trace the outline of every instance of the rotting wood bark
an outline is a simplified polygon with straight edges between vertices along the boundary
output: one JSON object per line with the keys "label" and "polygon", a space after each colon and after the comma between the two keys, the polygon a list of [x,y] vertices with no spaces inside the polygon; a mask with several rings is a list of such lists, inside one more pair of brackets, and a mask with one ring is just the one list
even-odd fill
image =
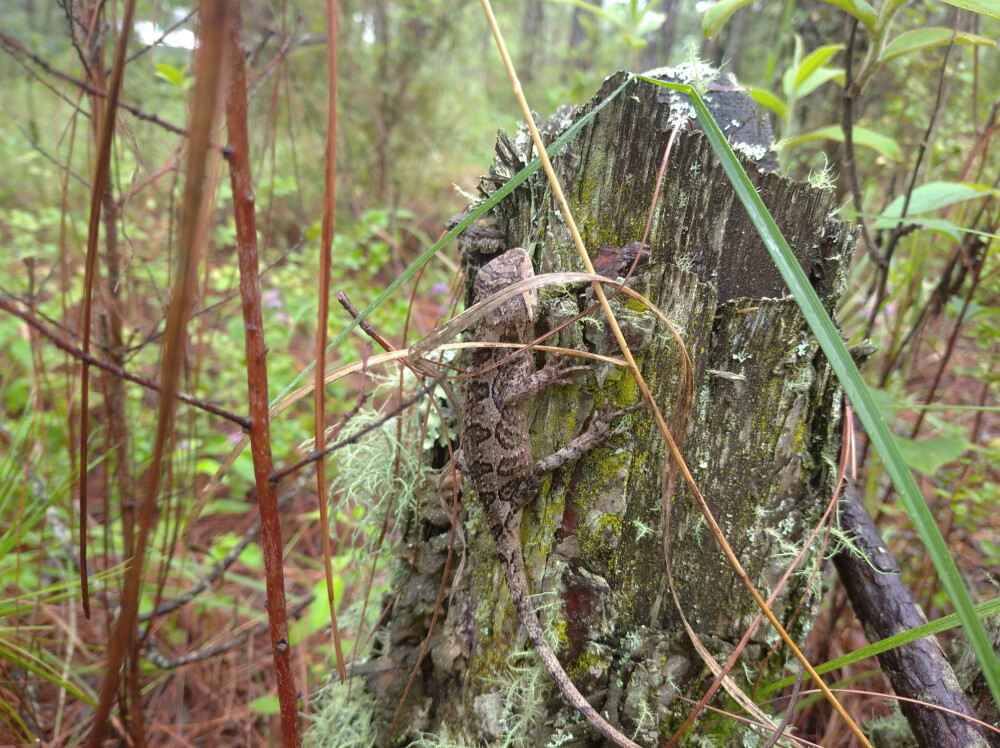
{"label": "rotting wood bark", "polygon": [[[703,136],[682,132],[674,146],[652,222],[650,264],[629,284],[655,302],[680,329],[695,368],[694,398],[684,449],[686,461],[754,584],[767,597],[795,547],[818,519],[832,493],[839,443],[840,391],[827,364]],[[707,674],[681,627],[666,585],[663,565],[660,473],[666,449],[647,412],[632,416],[630,440],[620,436],[553,477],[526,515],[521,545],[543,626],[551,627],[567,671],[610,721],[644,745],[656,745],[660,733],[679,723],[687,708],[675,696],[699,693]],[[470,495],[463,501],[465,553],[447,610],[438,621],[431,648],[410,691],[395,735],[407,740],[426,730],[461,745],[542,745],[557,736],[568,746],[594,743],[589,727],[556,698],[520,632],[481,513]],[[553,161],[591,255],[605,245],[618,247],[641,239],[658,171],[677,110],[655,86],[634,79]],[[690,623],[717,660],[728,655],[757,611],[725,560],[679,481],[672,507],[671,559],[678,596]],[[375,717],[383,740],[432,615],[449,536],[448,518],[434,498],[407,539],[417,546],[381,656],[399,666],[392,678],[383,670],[367,684],[380,695]],[[855,235],[832,217],[834,194],[757,171],[751,161],[743,163],[828,310],[842,293]],[[533,254],[537,273],[581,269],[564,224],[539,173],[507,197],[494,209],[508,246],[523,246]],[[534,404],[535,455],[541,458],[569,441],[604,400],[628,406],[637,396],[627,371],[599,363],[572,388],[558,388]],[[635,303],[619,297],[611,303],[661,409],[670,420],[682,358],[670,333]],[[553,329],[591,301],[590,290],[549,288],[543,289],[535,333]],[[806,575],[796,575],[773,606],[795,635],[810,627],[817,589],[806,589]],[[616,356],[617,348],[598,316],[560,332],[551,343]],[[525,165],[527,147],[501,135],[497,159],[480,188],[487,194]],[[759,628],[732,675],[747,689],[746,674],[762,666],[776,636],[766,625]],[[624,82],[620,73],[608,79],[593,100],[579,110],[563,109],[544,128],[549,142]],[[705,728],[723,743],[741,745],[743,728],[730,721]],[[767,658],[768,676],[782,666],[782,655]]]}
{"label": "rotting wood bark", "polygon": [[[897,695],[906,698],[898,703],[919,745],[928,748],[985,748],[990,745],[983,731],[966,718],[975,716],[945,655],[935,637],[926,637],[878,655],[879,665]],[[926,619],[900,575],[899,566],[886,547],[871,517],[853,487],[848,487],[841,508],[841,528],[850,533],[857,552],[846,549],[834,556],[834,562],[858,619],[870,641],[876,642],[926,623]]]}

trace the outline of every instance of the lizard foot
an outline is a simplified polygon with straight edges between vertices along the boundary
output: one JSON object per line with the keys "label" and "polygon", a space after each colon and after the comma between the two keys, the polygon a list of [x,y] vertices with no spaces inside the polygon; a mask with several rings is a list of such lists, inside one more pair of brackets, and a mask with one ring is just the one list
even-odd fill
{"label": "lizard foot", "polygon": [[572,385],[571,375],[580,371],[590,371],[590,366],[573,365],[570,357],[563,355],[557,355],[547,361],[544,367],[525,379],[520,386],[513,388],[509,391],[505,405],[511,407],[527,400],[537,395],[545,388],[556,385]]}
{"label": "lizard foot", "polygon": [[[621,416],[638,410],[646,404],[641,401],[625,408],[615,409],[610,406],[606,405],[600,410],[595,418],[607,422],[606,429],[610,428],[610,425]],[[623,425],[606,433],[601,440],[625,434],[632,435],[627,426]]]}
{"label": "lizard foot", "polygon": [[610,426],[619,416],[642,407],[643,403],[638,403],[623,409],[616,409],[610,406],[606,406],[600,409],[583,432],[558,451],[536,463],[530,484],[532,488],[531,495],[541,484],[548,473],[578,459],[587,452],[594,448],[611,436],[628,433],[627,427],[622,427],[613,431]]}
{"label": "lizard foot", "polygon": [[537,374],[540,388],[556,384],[565,385],[572,385],[571,375],[576,372],[589,371],[591,367],[587,365],[573,365],[573,358],[564,354],[557,354],[548,360],[543,367]]}

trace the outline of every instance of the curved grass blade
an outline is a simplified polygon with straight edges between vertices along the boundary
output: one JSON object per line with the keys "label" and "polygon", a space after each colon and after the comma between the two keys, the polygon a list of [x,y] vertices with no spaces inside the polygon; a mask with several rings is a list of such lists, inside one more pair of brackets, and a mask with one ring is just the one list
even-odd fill
{"label": "curved grass blade", "polygon": [[790,290],[884,462],[887,471],[930,557],[961,622],[996,703],[1000,703],[1000,664],[982,625],[957,567],[922,495],[862,377],[841,338],[773,219],[701,98],[692,86],[665,82],[638,76],[642,80],[687,94],[698,115],[699,121],[727,176]]}
{"label": "curved grass blade", "polygon": [[[350,323],[328,344],[326,354],[339,346],[346,337],[374,310],[393,294],[397,288],[414,274],[423,264],[472,223],[541,168],[541,159],[536,157],[532,162],[511,179],[493,195],[485,201],[473,212],[415,260],[404,272],[391,283]],[[618,96],[632,80],[627,79],[604,100],[572,126],[549,146],[546,151],[551,158],[557,153],[602,109]],[[315,367],[313,361],[273,398],[270,408],[281,401]]]}

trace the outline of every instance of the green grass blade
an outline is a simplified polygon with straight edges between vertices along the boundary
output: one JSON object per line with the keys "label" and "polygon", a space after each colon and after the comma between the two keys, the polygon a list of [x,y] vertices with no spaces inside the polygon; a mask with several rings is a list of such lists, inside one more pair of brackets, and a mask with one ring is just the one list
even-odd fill
{"label": "green grass blade", "polygon": [[[822,674],[835,670],[929,636],[938,634],[961,625],[957,614],[950,614],[917,627],[886,638],[815,667],[817,673]],[[981,619],[1000,613],[1000,597],[975,605],[976,615]],[[763,698],[794,683],[796,677],[789,677],[767,685],[758,692]]]}
{"label": "green grass blade", "polygon": [[912,520],[962,624],[996,703],[1000,703],[1000,664],[976,612],[957,567],[922,495],[871,395],[840,336],[781,233],[697,92],[692,86],[662,82],[639,76],[643,80],[687,94],[698,114],[699,121],[727,176],[800,308],[879,453],[907,512]]}

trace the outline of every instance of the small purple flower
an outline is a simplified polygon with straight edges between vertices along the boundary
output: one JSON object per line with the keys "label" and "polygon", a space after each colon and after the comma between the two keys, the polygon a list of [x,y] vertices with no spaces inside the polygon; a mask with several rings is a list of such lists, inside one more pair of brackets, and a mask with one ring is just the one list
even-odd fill
{"label": "small purple flower", "polygon": [[431,294],[437,296],[441,296],[447,293],[448,287],[444,282],[438,282],[434,284],[431,290]]}
{"label": "small purple flower", "polygon": [[283,303],[281,299],[280,291],[276,288],[265,290],[262,296],[262,300],[265,307],[271,309],[279,309],[283,307]]}

